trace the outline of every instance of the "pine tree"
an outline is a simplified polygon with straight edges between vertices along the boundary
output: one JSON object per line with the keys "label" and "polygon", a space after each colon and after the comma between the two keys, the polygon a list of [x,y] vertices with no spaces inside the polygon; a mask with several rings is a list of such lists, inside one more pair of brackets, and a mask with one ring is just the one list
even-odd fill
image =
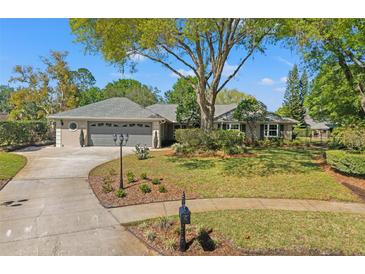
{"label": "pine tree", "polygon": [[299,121],[302,125],[304,122],[305,111],[304,104],[304,98],[308,91],[308,78],[305,70],[301,76],[300,75],[297,65],[294,65],[293,70],[289,71],[286,90],[284,96],[284,102],[283,106],[286,111],[288,116]]}

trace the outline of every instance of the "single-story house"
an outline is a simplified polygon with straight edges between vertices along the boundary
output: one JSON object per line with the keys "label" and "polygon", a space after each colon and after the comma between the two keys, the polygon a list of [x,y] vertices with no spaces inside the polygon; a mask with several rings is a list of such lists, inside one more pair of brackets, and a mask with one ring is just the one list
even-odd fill
{"label": "single-story house", "polygon": [[304,121],[306,125],[310,130],[310,136],[307,137],[318,138],[326,138],[330,137],[330,133],[331,133],[334,127],[334,124],[328,121],[318,122],[313,119],[307,114],[306,114],[304,118]]}
{"label": "single-story house", "polygon": [[[179,128],[185,128],[186,125],[178,123],[176,117],[176,111],[177,105],[171,104],[155,104],[144,108],[128,99],[121,97],[115,97],[67,111],[51,115],[48,118],[54,121],[56,130],[56,147],[71,146],[79,146],[80,131],[83,131],[85,138],[85,144],[89,146],[114,146],[113,134],[129,134],[127,146],[134,146],[137,144],[145,144],[152,148],[156,142],[158,148],[163,144],[173,141],[175,130]],[[291,140],[293,127],[298,121],[288,118],[284,118],[270,112],[265,120],[254,126],[254,134],[259,138],[283,137]],[[216,105],[214,127],[229,130],[239,130],[247,133],[248,128],[244,122],[237,121],[232,118],[236,105],[232,104],[230,105]]]}

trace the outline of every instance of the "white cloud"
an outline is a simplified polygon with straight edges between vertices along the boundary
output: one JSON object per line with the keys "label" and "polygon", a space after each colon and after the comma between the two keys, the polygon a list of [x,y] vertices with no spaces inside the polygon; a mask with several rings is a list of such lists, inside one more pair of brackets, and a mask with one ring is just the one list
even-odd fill
{"label": "white cloud", "polygon": [[[194,72],[193,71],[193,70],[178,69],[177,71],[181,74],[185,76],[195,76]],[[173,72],[169,75],[172,77],[178,77],[180,76]]]}
{"label": "white cloud", "polygon": [[277,56],[276,59],[282,63],[283,63],[291,67],[293,67],[294,64],[291,62],[280,56]]}
{"label": "white cloud", "polygon": [[282,76],[284,77],[281,77],[279,81],[282,83],[286,83],[288,78],[286,76]]}
{"label": "white cloud", "polygon": [[134,62],[143,62],[146,58],[146,57],[139,54],[132,54],[134,55],[130,55],[130,59]]}
{"label": "white cloud", "polygon": [[229,62],[226,62],[223,69],[222,74],[222,76],[227,77],[228,77],[237,69],[238,65],[231,65],[227,63]]}
{"label": "white cloud", "polygon": [[270,78],[262,78],[259,83],[262,85],[266,85],[267,86],[272,85],[276,82],[272,79]]}
{"label": "white cloud", "polygon": [[285,90],[285,88],[283,87],[279,87],[272,89],[277,92],[284,92]]}

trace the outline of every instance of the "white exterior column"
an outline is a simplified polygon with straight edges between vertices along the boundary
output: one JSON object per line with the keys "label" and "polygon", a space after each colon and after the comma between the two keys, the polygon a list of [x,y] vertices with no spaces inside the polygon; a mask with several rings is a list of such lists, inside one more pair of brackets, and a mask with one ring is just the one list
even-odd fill
{"label": "white exterior column", "polygon": [[[152,147],[155,148],[160,148],[161,146],[161,126],[159,121],[156,121],[152,122]],[[158,139],[157,146],[158,147],[154,147],[155,139],[155,138],[156,134]]]}

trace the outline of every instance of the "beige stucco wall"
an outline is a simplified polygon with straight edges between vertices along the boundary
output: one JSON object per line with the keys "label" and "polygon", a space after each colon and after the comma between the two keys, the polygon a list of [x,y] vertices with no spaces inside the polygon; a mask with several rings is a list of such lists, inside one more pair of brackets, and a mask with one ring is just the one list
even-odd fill
{"label": "beige stucco wall", "polygon": [[[85,145],[87,145],[88,136],[87,129],[87,121],[81,120],[63,120],[63,125],[61,125],[61,120],[57,120],[59,121],[56,121],[56,128],[60,128],[61,130],[60,139],[61,137],[61,146],[65,146],[78,147],[80,146],[79,138],[81,129],[83,130],[85,139]],[[71,122],[75,122],[79,125],[77,129],[73,131],[69,129],[69,123]]]}

